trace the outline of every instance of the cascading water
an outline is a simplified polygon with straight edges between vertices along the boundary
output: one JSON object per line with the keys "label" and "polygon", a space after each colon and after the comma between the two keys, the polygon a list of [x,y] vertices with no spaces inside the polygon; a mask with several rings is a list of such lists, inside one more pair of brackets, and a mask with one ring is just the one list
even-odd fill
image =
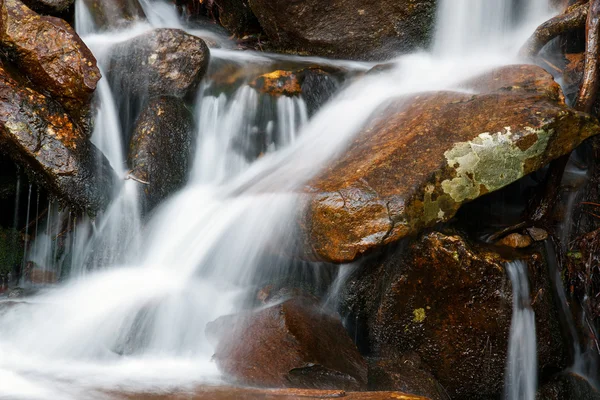
{"label": "cascading water", "polygon": [[[307,109],[301,98],[280,99],[270,106],[271,114],[266,118],[255,113],[262,95],[244,85],[231,94],[212,91],[210,78],[203,83],[196,105],[198,145],[188,185],[156,210],[142,231],[135,194],[138,184],[130,180],[120,187],[110,208],[96,221],[81,221],[72,239],[71,272],[78,277],[90,269],[98,270],[5,309],[0,313],[0,376],[2,396],[12,399],[78,399],[102,395],[102,390],[156,390],[173,387],[180,388],[220,379],[215,367],[210,361],[212,350],[203,333],[206,323],[239,309],[256,275],[265,265],[268,248],[294,246],[294,234],[290,228],[298,196],[295,192],[347,146],[351,138],[382,104],[405,93],[455,88],[459,81],[492,67],[518,61],[510,57],[548,10],[546,1],[541,0],[521,20],[516,29],[509,16],[514,14],[510,1],[475,2],[480,12],[472,15],[473,1],[443,0],[440,5],[438,38],[434,55],[418,54],[398,58],[394,69],[355,81],[307,122]],[[122,134],[116,115],[113,94],[105,82],[99,88],[101,108],[94,138],[117,172],[125,177]],[[102,65],[109,45],[149,28],[143,24],[124,32],[96,33],[82,3],[77,0],[78,28]],[[211,50],[214,59],[267,63],[272,59],[249,52],[239,52],[223,49]],[[143,2],[150,25],[174,26],[166,12],[154,17],[155,3]],[[248,156],[244,142],[250,134],[264,135],[263,147]],[[30,248],[44,249],[43,240],[52,240],[52,217],[49,209],[46,239],[43,234]],[[469,38],[490,39],[483,57]],[[516,288],[525,281],[515,275],[512,286]],[[284,261],[274,267],[284,274],[287,267]],[[510,41],[490,40],[512,33]],[[515,289],[515,299],[528,295]],[[520,376],[522,370],[511,371],[511,376]],[[454,37],[459,28],[469,30]],[[523,371],[531,369],[529,364],[521,366]]]}
{"label": "cascading water", "polygon": [[536,341],[535,318],[531,303],[527,269],[527,264],[522,261],[513,261],[506,264],[506,269],[512,284],[513,302],[513,313],[511,325],[505,383],[505,398],[509,400],[534,400],[536,396],[537,382],[537,350]]}

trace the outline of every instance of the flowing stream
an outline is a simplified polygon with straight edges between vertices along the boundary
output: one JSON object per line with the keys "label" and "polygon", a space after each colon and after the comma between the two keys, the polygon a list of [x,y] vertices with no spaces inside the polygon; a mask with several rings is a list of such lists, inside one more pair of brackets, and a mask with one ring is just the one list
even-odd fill
{"label": "flowing stream", "polygon": [[[290,266],[284,261],[264,257],[271,246],[294,247],[293,219],[300,187],[345,148],[374,111],[391,99],[407,93],[456,88],[458,82],[495,66],[515,63],[518,47],[550,13],[546,0],[531,1],[524,11],[516,9],[513,1],[442,0],[439,8],[437,36],[431,52],[399,56],[391,70],[361,78],[344,88],[309,120],[305,101],[301,97],[272,99],[244,85],[218,93],[209,73],[199,90],[195,107],[197,134],[196,152],[186,187],[163,203],[145,222],[140,214],[138,199],[139,184],[127,179],[116,189],[111,207],[93,221],[68,221],[76,227],[70,237],[72,256],[51,268],[69,268],[70,276],[64,283],[0,309],[0,399],[81,399],[104,398],[109,390],[135,391],[190,387],[204,383],[219,383],[222,379],[211,360],[213,350],[203,334],[206,323],[241,308],[256,276],[267,266],[285,276]],[[528,296],[524,268],[511,264],[508,269],[513,284],[515,301],[510,355],[509,374],[512,378],[506,392],[509,399],[528,399],[535,386],[535,334],[530,341],[532,310],[522,307]],[[110,46],[154,27],[178,27],[187,29],[171,4],[142,0],[149,21],[123,31],[98,33],[82,0],[77,0],[77,29],[104,69]],[[93,139],[120,176],[126,177],[123,125],[117,111],[125,100],[103,78],[97,91],[100,107]],[[212,32],[188,29],[190,33],[219,41],[221,49],[211,49],[212,64],[224,62],[242,65],[260,65],[266,69],[279,60],[307,65],[316,59],[230,50],[226,40]],[[30,244],[30,258],[45,266],[52,257],[57,221],[66,219],[51,202],[47,218],[35,243]],[[258,131],[266,135],[259,157],[245,157],[239,150],[239,144]],[[319,59],[315,61],[362,71],[369,69],[373,64]],[[527,332],[527,338],[520,338],[518,330]]]}

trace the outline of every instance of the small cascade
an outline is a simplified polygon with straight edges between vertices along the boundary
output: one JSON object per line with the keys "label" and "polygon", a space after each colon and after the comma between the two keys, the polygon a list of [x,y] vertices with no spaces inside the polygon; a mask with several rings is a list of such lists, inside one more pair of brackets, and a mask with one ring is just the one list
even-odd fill
{"label": "small cascade", "polygon": [[535,318],[534,312],[531,306],[531,302],[527,270],[527,264],[523,261],[514,261],[506,264],[506,270],[512,284],[513,306],[508,352],[505,381],[505,400],[535,400],[537,385],[537,352]]}

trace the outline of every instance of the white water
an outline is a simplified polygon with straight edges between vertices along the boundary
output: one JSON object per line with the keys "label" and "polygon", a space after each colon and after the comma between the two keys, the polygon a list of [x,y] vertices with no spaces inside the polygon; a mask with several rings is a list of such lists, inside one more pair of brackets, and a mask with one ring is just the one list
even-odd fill
{"label": "white water", "polygon": [[[84,259],[104,249],[91,265],[104,268],[51,289],[13,307],[0,310],[0,397],[14,399],[75,399],[100,397],[102,390],[156,390],[221,380],[211,359],[212,350],[204,335],[205,323],[239,308],[257,273],[267,266],[265,255],[272,249],[293,246],[293,213],[298,198],[292,193],[345,148],[352,137],[379,106],[400,95],[425,90],[452,89],[462,80],[497,65],[515,62],[513,55],[535,25],[546,17],[542,11],[519,24],[519,29],[509,30],[504,22],[496,24],[497,16],[484,7],[478,17],[481,23],[471,28],[470,36],[486,35],[490,38],[510,35],[511,41],[490,41],[483,56],[479,51],[412,55],[396,59],[397,67],[387,72],[365,77],[350,85],[308,122],[303,102],[299,99],[278,101],[272,124],[256,122],[257,93],[248,88],[238,89],[234,95],[200,93],[196,106],[199,143],[189,185],[162,205],[142,229],[124,217],[130,209],[138,218],[128,190],[135,192],[136,184],[130,181],[121,188],[105,218],[87,225],[89,231],[74,238],[79,256],[74,258],[72,271],[88,271]],[[112,145],[123,136],[111,118],[113,98],[100,88],[103,118],[108,119],[94,139],[118,171],[124,159]],[[281,138],[256,161],[240,156],[233,143],[240,132],[252,133],[256,128]],[[444,0],[440,9],[440,35],[444,36],[464,27],[454,16],[467,11],[471,2]],[[122,40],[148,27],[134,28],[131,32],[93,34],[93,28],[81,27],[91,35],[84,38],[102,63],[109,43]],[[270,59],[252,52],[213,51],[221,58],[263,62]],[[457,49],[467,49],[471,44],[461,37],[452,40]],[[167,27],[173,21],[150,17],[152,23]],[[141,242],[130,251],[122,245],[129,240]],[[274,265],[284,273],[288,265]],[[479,2],[488,5],[507,1]]]}
{"label": "white water", "polygon": [[527,264],[523,261],[513,261],[506,264],[506,269],[512,284],[513,304],[513,312],[510,332],[505,382],[505,400],[535,400],[537,385],[537,353],[535,319],[534,311],[531,307],[531,302],[527,269]]}

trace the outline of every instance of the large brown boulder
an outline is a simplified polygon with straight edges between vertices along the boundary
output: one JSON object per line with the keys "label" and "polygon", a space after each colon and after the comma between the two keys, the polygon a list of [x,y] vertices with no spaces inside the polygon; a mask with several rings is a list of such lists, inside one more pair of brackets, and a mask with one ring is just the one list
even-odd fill
{"label": "large brown boulder", "polygon": [[306,252],[311,256],[336,262],[347,262],[372,249],[418,232],[424,228],[451,219],[461,205],[487,193],[497,190],[540,168],[561,155],[567,154],[585,139],[600,132],[597,120],[566,106],[559,87],[548,73],[536,66],[519,65],[500,68],[464,84],[480,94],[449,92],[422,93],[401,98],[376,113],[351,143],[348,150],[308,184],[307,207],[301,223]]}
{"label": "large brown boulder", "polygon": [[82,0],[88,9],[96,26],[101,29],[110,29],[121,28],[130,24],[133,22],[145,19],[145,15],[138,1],[139,0]]}
{"label": "large brown boulder", "polygon": [[[506,260],[494,250],[469,244],[460,236],[432,232],[421,237],[406,248],[402,246],[396,252],[368,261],[348,282],[343,291],[342,310],[354,324],[362,347],[368,347],[373,356],[391,359],[400,358],[408,352],[415,352],[449,394],[451,398],[470,399],[497,398],[502,393],[512,315],[512,286],[505,270]],[[541,254],[534,252],[521,255],[527,263],[532,307],[535,313],[537,344],[538,368],[542,371],[560,370],[564,365],[565,346],[562,340],[558,316],[552,297],[552,286]],[[384,389],[401,389],[390,385],[390,379]]]}
{"label": "large brown boulder", "polygon": [[343,327],[339,318],[324,312],[312,298],[297,297],[252,313],[235,317],[223,317],[208,325],[207,334],[218,337],[214,358],[220,370],[228,376],[243,384],[261,387],[288,387],[330,389],[361,390],[367,386],[367,365]]}
{"label": "large brown boulder", "polygon": [[144,207],[147,212],[184,185],[190,161],[191,151],[191,145],[194,129],[192,115],[180,98],[162,96],[151,99],[136,121],[130,145],[129,160],[132,176],[146,183],[143,187],[145,198]]}
{"label": "large brown boulder", "polygon": [[338,58],[367,59],[383,59],[392,57],[396,52],[404,52],[427,45],[431,37],[436,7],[436,0],[384,0],[376,1],[354,0],[332,0],[328,1],[316,0],[293,1],[287,0],[248,0],[251,8],[270,41],[277,49],[288,52],[317,55]]}
{"label": "large brown boulder", "polygon": [[48,190],[74,208],[93,213],[105,207],[110,200],[115,176],[106,158],[87,139],[86,135],[72,120],[60,105],[52,99],[25,86],[24,79],[17,82],[4,66],[0,66],[0,150],[19,164],[40,183],[44,185]]}
{"label": "large brown boulder", "polygon": [[188,34],[182,30],[176,29],[155,29],[122,43],[116,45],[112,48],[108,74],[115,90],[131,94],[135,96],[173,96],[182,97],[194,93],[207,69],[210,57],[209,49],[202,39]]}
{"label": "large brown boulder", "polygon": [[64,106],[78,122],[85,122],[89,112],[89,102],[101,76],[94,56],[67,22],[58,18],[38,15],[18,0],[4,0],[0,5],[0,44],[4,52],[35,85],[41,90],[50,94]]}

